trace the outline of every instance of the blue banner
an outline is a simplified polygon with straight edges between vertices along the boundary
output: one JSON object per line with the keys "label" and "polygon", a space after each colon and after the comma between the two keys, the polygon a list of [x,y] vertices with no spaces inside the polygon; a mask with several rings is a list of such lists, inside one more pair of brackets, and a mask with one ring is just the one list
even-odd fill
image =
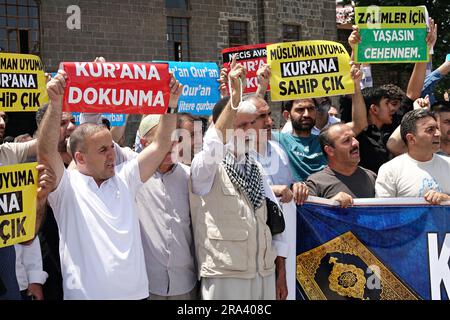
{"label": "blue banner", "polygon": [[[101,118],[105,118],[109,120],[111,127],[117,127],[124,126],[126,122],[126,115],[124,114],[119,114],[103,113]],[[76,125],[80,125],[80,113],[78,112],[72,112],[72,114],[75,119],[75,123]]]}
{"label": "blue banner", "polygon": [[297,250],[296,255],[297,299],[335,299],[339,300],[366,299],[375,300],[392,299],[396,300],[437,299],[448,300],[450,291],[450,206],[414,205],[377,205],[355,206],[345,209],[333,206],[313,203],[308,203],[297,208]]}
{"label": "blue banner", "polygon": [[216,63],[190,62],[160,61],[153,61],[156,62],[167,62],[169,65],[169,69],[180,82],[184,86],[182,95],[180,98],[178,112],[185,112],[196,115],[208,116],[212,114],[212,110],[216,102],[220,100],[219,84],[217,80],[219,79],[220,73],[219,69]]}

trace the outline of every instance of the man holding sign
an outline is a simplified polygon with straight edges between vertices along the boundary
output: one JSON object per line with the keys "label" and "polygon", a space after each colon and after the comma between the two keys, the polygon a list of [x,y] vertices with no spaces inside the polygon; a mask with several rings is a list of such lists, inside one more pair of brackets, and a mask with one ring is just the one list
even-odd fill
{"label": "man holding sign", "polygon": [[[66,170],[57,150],[59,123],[61,118],[63,98],[65,91],[67,74],[61,69],[56,77],[49,82],[47,86],[50,102],[49,108],[42,122],[39,135],[38,155],[40,163],[47,163],[55,172],[57,186],[49,196],[49,202],[54,212],[60,232],[62,266],[64,294],[64,299],[142,299],[148,297],[148,281],[146,273],[137,213],[134,204],[135,195],[144,182],[150,178],[171,148],[171,135],[176,126],[176,115],[164,115],[154,142],[134,159],[114,167],[115,157],[114,146],[110,132],[104,126],[93,124],[82,124],[71,134],[70,149],[77,166],[76,170]],[[169,109],[176,109],[178,100],[182,90],[182,85],[171,76],[169,85],[170,91]]]}
{"label": "man holding sign", "polygon": [[336,42],[315,40],[313,41],[303,41],[273,44],[267,46],[267,62],[271,68],[271,75],[270,84],[272,101],[283,101],[295,99],[303,99],[348,94],[352,94],[354,90],[353,80],[350,77],[349,55],[342,44]]}

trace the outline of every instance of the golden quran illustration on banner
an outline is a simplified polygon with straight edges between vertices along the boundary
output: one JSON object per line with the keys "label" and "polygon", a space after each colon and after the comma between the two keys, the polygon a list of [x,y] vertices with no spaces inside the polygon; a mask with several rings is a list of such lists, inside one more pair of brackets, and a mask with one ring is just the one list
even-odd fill
{"label": "golden quran illustration on banner", "polygon": [[417,300],[418,298],[411,290],[361,243],[353,233],[349,231],[311,250],[297,256],[297,266],[296,277],[306,296],[310,300]]}

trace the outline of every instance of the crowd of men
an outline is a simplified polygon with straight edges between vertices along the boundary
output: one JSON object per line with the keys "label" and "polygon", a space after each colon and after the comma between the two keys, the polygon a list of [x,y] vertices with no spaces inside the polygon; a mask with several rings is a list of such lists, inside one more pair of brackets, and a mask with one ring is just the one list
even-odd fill
{"label": "crowd of men", "polygon": [[[287,298],[286,259],[289,254],[286,232],[273,234],[266,221],[272,207],[292,202],[301,207],[310,195],[335,200],[342,207],[352,206],[354,198],[393,197],[422,197],[431,204],[439,204],[450,199],[450,106],[448,101],[434,98],[432,91],[436,83],[450,71],[448,60],[426,78],[426,63],[415,64],[406,92],[391,84],[361,90],[362,70],[353,62],[350,73],[355,85],[355,92],[351,98],[350,119],[339,119],[337,114],[345,112],[344,106],[332,106],[329,97],[288,101],[283,106],[283,117],[288,121],[283,129],[274,130],[270,106],[264,98],[271,72],[267,64],[258,69],[258,92],[241,99],[246,70],[234,57],[228,71],[221,73],[220,88],[230,83],[230,92],[221,91],[224,95],[214,108],[211,121],[206,131],[194,124],[198,119],[188,114],[176,114],[177,105],[183,86],[171,75],[168,112],[163,115],[149,115],[142,118],[135,150],[120,145],[124,128],[109,129],[99,115],[82,114],[82,124],[76,126],[70,112],[61,112],[67,75],[62,70],[47,82],[49,101],[36,115],[38,130],[35,138],[20,136],[13,142],[2,141],[8,114],[0,113],[0,166],[38,160],[37,237],[30,242],[0,249],[0,299],[281,299]],[[436,27],[432,20],[426,43],[432,48],[436,39]],[[348,41],[352,48],[361,40],[355,27]]]}

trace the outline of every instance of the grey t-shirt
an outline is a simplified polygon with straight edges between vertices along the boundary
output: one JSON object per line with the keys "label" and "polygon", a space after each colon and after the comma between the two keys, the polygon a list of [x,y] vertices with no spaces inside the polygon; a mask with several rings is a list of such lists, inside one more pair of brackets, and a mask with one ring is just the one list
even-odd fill
{"label": "grey t-shirt", "polygon": [[323,170],[313,174],[308,177],[306,184],[309,190],[309,195],[330,199],[340,192],[344,192],[355,198],[373,198],[375,195],[375,188],[376,174],[369,170],[361,167],[358,167],[356,171],[350,176],[346,176],[338,173],[326,166]]}

